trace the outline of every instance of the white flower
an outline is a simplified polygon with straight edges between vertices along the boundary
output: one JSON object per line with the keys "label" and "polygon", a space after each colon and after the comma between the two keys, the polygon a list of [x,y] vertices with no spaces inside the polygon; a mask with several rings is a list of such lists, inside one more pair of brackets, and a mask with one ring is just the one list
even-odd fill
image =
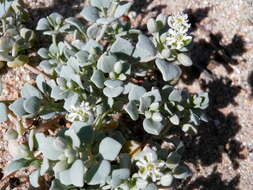
{"label": "white flower", "polygon": [[162,174],[160,171],[160,169],[164,166],[164,162],[159,160],[158,161],[157,155],[155,151],[148,147],[146,147],[143,151],[136,155],[135,159],[139,161],[136,162],[136,164],[139,169],[138,174],[142,179],[146,180],[150,177],[152,181],[155,182],[161,178]]}
{"label": "white flower", "polygon": [[181,33],[185,33],[189,30],[190,26],[190,24],[188,22],[188,15],[186,14],[179,13],[175,15],[173,15],[168,17],[168,25],[173,29]]}
{"label": "white flower", "polygon": [[68,110],[69,112],[66,117],[67,120],[72,122],[77,121],[81,121],[85,122],[89,124],[92,124],[94,120],[94,116],[91,109],[89,105],[89,103],[82,102],[80,106],[71,106],[73,107],[69,110]]}
{"label": "white flower", "polygon": [[192,37],[187,35],[188,34],[178,32],[178,31],[171,29],[170,28],[167,35],[166,44],[172,49],[176,49],[180,50],[181,49],[185,46],[189,44],[192,39]]}

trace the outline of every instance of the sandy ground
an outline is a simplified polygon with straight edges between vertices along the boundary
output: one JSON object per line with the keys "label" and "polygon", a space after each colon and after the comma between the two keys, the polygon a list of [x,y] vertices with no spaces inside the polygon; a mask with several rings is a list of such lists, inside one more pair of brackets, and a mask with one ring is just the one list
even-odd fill
{"label": "sandy ground", "polygon": [[[133,21],[133,25],[144,27],[147,19],[162,12],[168,14],[174,13],[180,11],[188,12],[192,26],[192,34],[194,37],[194,41],[192,45],[191,56],[194,62],[194,66],[190,68],[185,69],[185,74],[179,84],[179,88],[187,88],[190,92],[209,91],[211,102],[208,112],[209,122],[199,127],[199,134],[195,137],[187,137],[183,138],[186,146],[185,160],[193,171],[193,177],[182,184],[175,187],[172,189],[191,190],[253,190],[253,93],[253,1],[248,0],[136,0],[133,11],[137,12],[137,16]],[[34,27],[37,20],[53,11],[58,11],[67,17],[76,15],[81,9],[84,1],[78,0],[27,0],[24,2],[28,5],[30,12]],[[18,97],[18,91],[24,82],[33,78],[31,74],[24,68],[5,71],[2,78],[4,84],[8,89],[1,98],[12,99]],[[6,141],[3,140],[3,135],[12,123],[1,124],[0,137],[0,168],[3,168],[11,157],[6,150],[8,146]],[[26,180],[23,173],[9,179],[7,187],[1,189],[28,189],[28,186],[23,184]]]}

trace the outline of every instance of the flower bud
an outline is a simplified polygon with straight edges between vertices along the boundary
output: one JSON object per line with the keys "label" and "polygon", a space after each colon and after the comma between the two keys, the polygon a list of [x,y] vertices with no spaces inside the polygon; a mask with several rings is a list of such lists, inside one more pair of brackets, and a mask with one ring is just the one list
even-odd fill
{"label": "flower bud", "polygon": [[148,30],[150,33],[154,33],[160,31],[158,29],[157,22],[152,18],[148,20],[147,25]]}
{"label": "flower bud", "polygon": [[164,49],[163,49],[161,53],[162,57],[165,58],[165,59],[170,57],[171,53],[170,49],[166,49],[168,48]]}
{"label": "flower bud", "polygon": [[159,14],[156,19],[157,22],[162,24],[162,27],[166,26],[167,22],[168,16],[164,14]]}

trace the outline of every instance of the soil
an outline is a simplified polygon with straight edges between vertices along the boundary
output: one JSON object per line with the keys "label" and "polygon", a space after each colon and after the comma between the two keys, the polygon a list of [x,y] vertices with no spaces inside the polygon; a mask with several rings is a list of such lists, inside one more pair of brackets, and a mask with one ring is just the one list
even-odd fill
{"label": "soil", "polygon": [[[208,91],[211,100],[208,112],[209,122],[201,125],[198,130],[200,132],[194,137],[183,137],[186,147],[184,160],[191,167],[193,174],[191,178],[181,183],[176,184],[172,189],[185,190],[253,190],[253,92],[253,0],[247,0],[135,0],[135,4],[131,13],[132,16],[136,14],[136,17],[132,19],[134,26],[139,26],[145,30],[145,24],[148,18],[155,16],[161,13],[169,14],[183,11],[189,14],[189,18],[192,25],[192,34],[194,37],[194,41],[191,47],[191,57],[194,62],[194,66],[184,69],[183,79],[179,83],[178,87],[187,89],[191,92]],[[81,10],[85,2],[81,0],[25,0],[25,5],[30,10],[31,26],[35,27],[38,20],[52,12],[58,12],[67,17],[72,16],[76,16]],[[25,82],[33,80],[34,76],[27,68],[19,68],[17,69],[10,69],[2,71],[2,79],[5,90],[0,99],[16,99],[19,95],[19,90]],[[23,172],[18,172],[15,176],[5,179],[0,182],[0,189],[31,189],[27,183],[26,175],[28,171]],[[8,152],[8,143],[4,140],[3,135],[9,127],[13,127],[13,123],[9,122],[0,125],[0,181],[1,179],[1,168],[5,167],[11,156]]]}

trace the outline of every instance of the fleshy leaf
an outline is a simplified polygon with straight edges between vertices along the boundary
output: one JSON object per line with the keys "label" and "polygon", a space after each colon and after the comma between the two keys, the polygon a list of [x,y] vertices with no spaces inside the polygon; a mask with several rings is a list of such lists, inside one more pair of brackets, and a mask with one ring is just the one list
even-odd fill
{"label": "fleshy leaf", "polygon": [[185,66],[191,66],[193,63],[190,57],[182,53],[178,54],[177,58],[179,62],[180,63]]}
{"label": "fleshy leaf", "polygon": [[52,183],[49,190],[67,190],[68,188],[62,184],[60,182],[58,179],[54,179],[52,182]]}
{"label": "fleshy leaf", "polygon": [[123,181],[129,178],[130,174],[130,170],[126,168],[122,168],[124,169],[119,169],[113,170],[112,175],[112,187],[116,187],[122,183],[122,181]]}
{"label": "fleshy leaf", "polygon": [[111,4],[112,0],[91,0],[91,5],[98,8],[102,10],[104,8],[109,8],[109,7]]}
{"label": "fleshy leaf", "polygon": [[134,101],[130,101],[125,107],[126,112],[128,113],[132,120],[136,120],[134,121],[138,120],[139,116],[139,114],[137,106],[135,102]]}
{"label": "fleshy leaf", "polygon": [[138,43],[137,43],[135,51],[133,56],[141,59],[139,60],[142,62],[152,61],[151,60],[155,59],[156,51],[156,49],[152,41],[146,36],[142,34],[141,33],[138,37]]}
{"label": "fleshy leaf", "polygon": [[87,30],[87,36],[90,38],[95,40],[100,34],[102,29],[101,27],[102,26],[96,23],[94,23],[94,24],[90,26]]}
{"label": "fleshy leaf", "polygon": [[75,132],[79,138],[82,144],[83,143],[87,143],[87,144],[91,142],[93,134],[93,129],[91,125],[87,125],[86,123],[78,121],[76,121],[71,125],[71,129],[75,131]]}
{"label": "fleshy leaf", "polygon": [[83,162],[80,160],[76,160],[72,165],[70,169],[70,178],[72,182],[73,185],[78,187],[82,187],[84,184],[84,175],[87,169],[84,166]]}
{"label": "fleshy leaf", "polygon": [[68,186],[72,184],[71,176],[70,169],[66,169],[68,170],[64,170],[59,173],[59,178],[62,184]]}
{"label": "fleshy leaf", "polygon": [[123,2],[120,2],[114,14],[115,17],[118,18],[122,16],[128,12],[131,7],[133,3],[131,2],[121,1]]}
{"label": "fleshy leaf", "polygon": [[49,30],[50,29],[50,25],[47,19],[45,18],[41,18],[38,23],[36,29],[37,30]]}
{"label": "fleshy leaf", "polygon": [[39,56],[45,59],[49,59],[50,58],[49,55],[49,51],[45,48],[40,48],[38,51],[38,55],[41,55]]}
{"label": "fleshy leaf", "polygon": [[97,19],[96,23],[102,25],[106,24],[110,24],[112,22],[116,20],[117,19],[113,17],[109,17],[107,18],[101,18]]}
{"label": "fleshy leaf", "polygon": [[22,89],[21,92],[21,96],[25,98],[29,98],[33,96],[37,97],[41,99],[42,99],[42,95],[40,91],[36,88],[30,84],[28,83],[26,83]]}
{"label": "fleshy leaf", "polygon": [[180,90],[174,89],[170,94],[168,98],[169,98],[170,101],[177,102],[181,102],[183,98],[182,97],[182,90]]}
{"label": "fleshy leaf", "polygon": [[150,134],[155,135],[159,135],[160,133],[164,127],[164,126],[161,122],[157,122],[150,119],[145,119],[143,122],[143,126],[145,131]]}
{"label": "fleshy leaf", "polygon": [[160,180],[162,186],[171,186],[171,185],[173,181],[173,176],[169,174],[165,174],[167,175],[163,175]]}
{"label": "fleshy leaf", "polygon": [[123,82],[119,80],[106,80],[104,83],[106,87],[113,88],[119,87],[122,86]]}
{"label": "fleshy leaf", "polygon": [[39,146],[39,150],[42,152],[45,157],[51,160],[58,160],[60,155],[62,154],[62,152],[58,150],[54,147],[54,143],[53,145],[54,139],[51,137],[45,137],[44,134],[40,133],[37,133],[35,136]]}
{"label": "fleshy leaf", "polygon": [[165,61],[160,59],[156,59],[156,65],[162,74],[163,79],[164,81],[173,82],[178,80],[182,72],[180,68],[176,65],[171,63],[169,63]]}
{"label": "fleshy leaf", "polygon": [[110,56],[104,55],[102,55],[99,59],[98,61],[97,68],[104,72],[105,73],[109,73],[113,71],[114,64],[118,61],[117,60],[114,56],[108,55]]}
{"label": "fleshy leaf", "polygon": [[144,190],[158,190],[157,186],[155,184],[151,183],[152,184],[148,184],[145,188]]}
{"label": "fleshy leaf", "polygon": [[133,47],[131,43],[128,40],[118,37],[114,43],[112,44],[111,48],[111,52],[113,53],[123,55],[121,54],[126,55],[130,56],[131,55],[133,51]]}
{"label": "fleshy leaf", "polygon": [[38,113],[39,110],[41,105],[41,100],[35,96],[33,96],[29,98],[24,101],[23,105],[26,112],[34,114]]}
{"label": "fleshy leaf", "polygon": [[118,96],[123,92],[124,88],[123,87],[119,87],[113,88],[106,87],[103,89],[103,93],[108,97],[113,98]]}
{"label": "fleshy leaf", "polygon": [[97,8],[90,6],[86,6],[88,7],[84,7],[81,13],[79,14],[86,19],[88,21],[92,22],[96,22],[96,21],[99,17],[99,13]]}
{"label": "fleshy leaf", "polygon": [[33,172],[29,175],[29,180],[32,186],[37,188],[37,187],[41,186],[39,184],[39,180],[40,174],[39,170],[37,170]]}
{"label": "fleshy leaf", "polygon": [[139,101],[141,97],[142,97],[145,92],[146,94],[146,92],[145,88],[144,88],[140,86],[134,85],[131,89],[128,96],[129,101],[134,100],[135,100]]}
{"label": "fleshy leaf", "polygon": [[79,19],[72,17],[68,17],[70,18],[65,19],[66,22],[76,27],[80,32],[84,31],[84,29],[83,25],[80,21]]}
{"label": "fleshy leaf", "polygon": [[21,117],[28,114],[23,107],[23,104],[25,100],[24,98],[20,98],[16,100],[9,106],[9,109],[19,117]]}
{"label": "fleshy leaf", "polygon": [[122,147],[122,145],[117,141],[109,137],[107,137],[103,139],[100,143],[99,148],[99,152],[103,157],[104,159],[112,161],[115,160],[119,153]]}
{"label": "fleshy leaf", "polygon": [[70,137],[72,141],[73,148],[79,148],[81,144],[81,142],[79,138],[75,132],[74,129],[71,128],[65,132],[65,135]]}
{"label": "fleshy leaf", "polygon": [[104,74],[102,71],[98,70],[96,70],[95,72],[94,70],[93,76],[92,74],[91,80],[98,88],[102,88],[104,87],[104,83],[105,79]]}
{"label": "fleshy leaf", "polygon": [[21,170],[24,169],[29,166],[29,165],[31,161],[30,160],[22,159],[24,158],[12,161],[9,165],[8,163],[7,167],[4,169],[4,173],[7,174],[11,173],[17,170]]}
{"label": "fleshy leaf", "polygon": [[[87,177],[89,182],[88,183],[89,185],[93,185],[104,184],[107,178],[111,171],[111,166],[110,162],[106,160],[102,160],[99,166],[100,167],[95,167],[90,169],[87,174],[86,177]],[[90,177],[90,181],[89,179]]]}
{"label": "fleshy leaf", "polygon": [[45,174],[48,170],[50,166],[49,164],[49,160],[48,159],[44,157],[41,165],[40,174],[41,176]]}
{"label": "fleshy leaf", "polygon": [[181,165],[176,168],[175,169],[173,173],[173,176],[178,179],[184,179],[192,175],[188,167],[184,165]]}

